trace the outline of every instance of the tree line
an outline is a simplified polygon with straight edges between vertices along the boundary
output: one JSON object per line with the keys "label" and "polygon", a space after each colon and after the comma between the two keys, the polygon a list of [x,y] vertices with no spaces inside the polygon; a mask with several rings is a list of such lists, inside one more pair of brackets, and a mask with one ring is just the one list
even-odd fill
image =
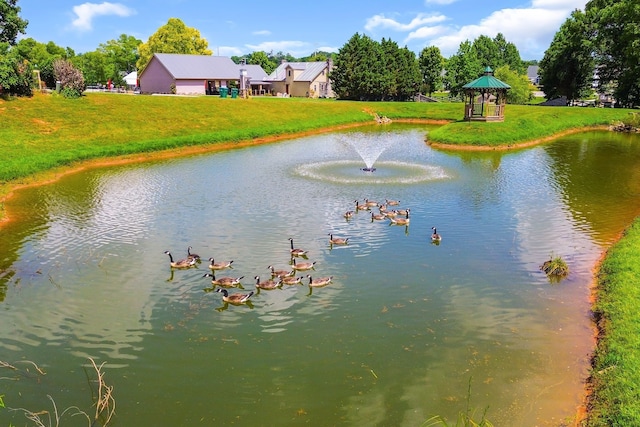
{"label": "tree line", "polygon": [[[436,91],[445,90],[454,98],[462,94],[462,86],[481,75],[486,66],[492,67],[496,77],[511,86],[507,101],[511,103],[526,103],[530,98],[532,89],[526,76],[526,68],[537,61],[522,61],[516,46],[499,33],[493,38],[482,35],[474,40],[462,42],[454,55],[445,59],[437,46],[426,46],[418,55],[392,40],[383,38],[380,43],[356,32],[336,53],[316,52],[305,58],[296,58],[282,52],[254,52],[242,57],[233,55],[232,61],[259,65],[269,74],[283,61],[322,61],[330,59],[335,63],[330,76],[333,88],[339,99],[407,101],[419,92],[431,95]],[[123,77],[136,69],[140,74],[155,52],[211,55],[207,41],[201,37],[198,29],[187,27],[179,18],[171,18],[144,42],[126,34],[98,46],[95,51],[79,54],[50,42],[44,44],[29,38],[16,41],[19,34],[25,33],[28,22],[20,17],[16,0],[0,0],[0,92],[28,96],[34,84],[33,71],[37,70],[41,79],[48,88],[61,81],[69,82],[67,94],[79,96],[85,84],[124,84]],[[548,98],[563,96],[574,99],[586,96],[596,83],[599,89],[613,94],[621,106],[638,106],[640,96],[640,79],[638,35],[640,31],[640,10],[636,0],[590,0],[583,11],[575,10],[558,31],[540,63],[541,84]]]}
{"label": "tree line", "polygon": [[637,0],[590,0],[585,7],[585,11],[575,10],[559,29],[540,63],[540,80],[548,97],[566,96],[570,101],[586,96],[595,86],[601,93],[612,94],[616,101],[616,106],[625,107],[640,107],[640,17],[640,6]]}

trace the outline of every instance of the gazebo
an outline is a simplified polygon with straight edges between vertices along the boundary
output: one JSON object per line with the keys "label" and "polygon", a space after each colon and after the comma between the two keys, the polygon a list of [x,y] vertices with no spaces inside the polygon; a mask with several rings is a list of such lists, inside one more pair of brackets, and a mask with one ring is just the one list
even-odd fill
{"label": "gazebo", "polygon": [[484,71],[484,75],[463,86],[465,97],[465,120],[472,121],[503,121],[506,101],[506,92],[511,87],[493,76],[493,70],[487,66]]}

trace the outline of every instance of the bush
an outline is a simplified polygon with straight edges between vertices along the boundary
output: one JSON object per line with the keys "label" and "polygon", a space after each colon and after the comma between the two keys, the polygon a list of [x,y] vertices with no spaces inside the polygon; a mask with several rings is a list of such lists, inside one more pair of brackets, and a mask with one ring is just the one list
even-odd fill
{"label": "bush", "polygon": [[69,60],[59,59],[53,63],[54,75],[56,80],[60,82],[62,95],[69,98],[76,98],[82,95],[86,87],[83,75],[81,71],[73,65]]}
{"label": "bush", "polygon": [[28,62],[19,58],[11,53],[4,55],[0,55],[0,93],[9,95],[28,96],[32,96],[32,91],[33,75],[32,68]]}

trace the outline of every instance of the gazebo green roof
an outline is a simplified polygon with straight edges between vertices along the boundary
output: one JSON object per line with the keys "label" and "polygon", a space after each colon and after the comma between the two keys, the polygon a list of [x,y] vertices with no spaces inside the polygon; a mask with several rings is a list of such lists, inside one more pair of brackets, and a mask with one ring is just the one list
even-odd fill
{"label": "gazebo green roof", "polygon": [[479,90],[482,89],[510,89],[511,87],[507,84],[498,79],[493,76],[493,70],[489,67],[485,67],[484,75],[471,82],[464,85],[463,89]]}

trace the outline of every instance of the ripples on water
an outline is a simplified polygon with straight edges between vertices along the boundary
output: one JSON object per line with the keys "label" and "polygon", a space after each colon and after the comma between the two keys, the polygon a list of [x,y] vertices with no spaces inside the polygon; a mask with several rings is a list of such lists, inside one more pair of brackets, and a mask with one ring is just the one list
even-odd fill
{"label": "ripples on water", "polygon": [[[329,419],[356,425],[364,419],[371,424],[418,425],[434,414],[455,416],[462,408],[470,376],[474,378],[472,399],[480,407],[491,405],[489,417],[497,426],[517,419],[520,425],[540,425],[550,413],[566,417],[577,402],[589,347],[588,289],[592,266],[601,248],[592,240],[611,238],[610,224],[622,222],[614,201],[606,219],[596,215],[598,198],[572,182],[586,179],[572,163],[563,143],[512,153],[442,153],[429,150],[420,131],[399,132],[397,143],[379,154],[374,174],[362,172],[363,163],[344,142],[345,136],[327,135],[273,145],[145,165],[93,171],[68,177],[59,183],[28,191],[16,201],[31,207],[29,230],[4,233],[2,243],[16,253],[6,254],[4,319],[9,328],[1,335],[0,347],[9,359],[45,359],[49,384],[79,382],[78,369],[90,356],[108,362],[110,379],[117,385],[119,418],[154,425],[233,422],[287,424],[300,409],[304,422],[321,424]],[[211,292],[206,258],[234,260],[233,267],[216,275],[244,276],[242,293],[255,289],[254,276],[269,277],[268,264],[280,269],[290,266],[289,237],[317,263],[313,276],[334,276],[334,284],[309,292],[309,286],[288,286],[254,295],[251,306],[224,306],[218,293]],[[371,221],[370,211],[360,211],[349,221],[342,214],[364,199],[398,199],[411,210],[411,226],[390,226],[388,221]],[[551,286],[538,267],[553,252],[570,260],[572,276],[560,284]],[[165,249],[183,258],[189,245],[206,259],[195,269],[170,271]],[[619,196],[607,186],[597,190],[628,202],[635,193],[630,183]],[[350,238],[349,246],[329,246],[328,233]],[[444,236],[440,246],[430,243],[432,225]],[[225,396],[224,407],[216,398],[203,405],[202,396]],[[5,395],[14,396],[17,385],[10,384]]]}

